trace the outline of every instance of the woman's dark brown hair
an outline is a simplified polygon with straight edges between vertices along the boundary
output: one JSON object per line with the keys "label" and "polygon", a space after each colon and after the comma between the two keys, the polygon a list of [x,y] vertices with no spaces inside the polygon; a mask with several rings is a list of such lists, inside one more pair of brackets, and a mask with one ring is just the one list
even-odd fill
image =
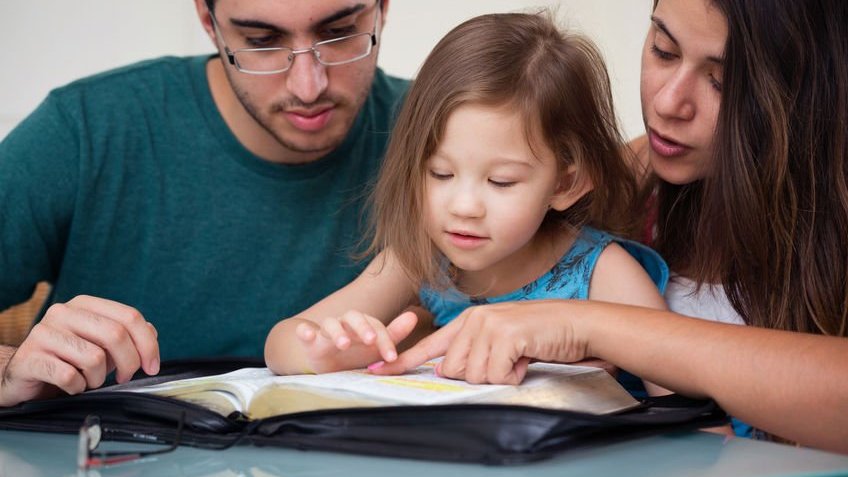
{"label": "woman's dark brown hair", "polygon": [[721,102],[714,144],[714,169],[707,179],[681,186],[659,184],[659,214],[657,247],[673,268],[701,283],[719,281],[724,285],[731,303],[749,325],[848,337],[848,127],[848,3],[843,0],[712,0],[728,20]]}
{"label": "woman's dark brown hair", "polygon": [[468,20],[447,34],[430,53],[412,86],[394,129],[373,198],[374,239],[369,249],[371,253],[391,248],[413,283],[442,284],[440,256],[425,232],[423,220],[426,161],[437,149],[449,116],[460,105],[469,103],[511,107],[524,118],[525,135],[532,147],[534,140],[541,140],[555,153],[561,169],[574,165],[576,172],[595,188],[564,213],[550,211],[544,227],[566,224],[578,227],[586,223],[618,233],[630,233],[636,218],[632,212],[636,187],[631,163],[623,154],[612,103],[609,81],[601,56],[589,41],[580,36],[561,32],[548,14],[514,14],[485,15]]}

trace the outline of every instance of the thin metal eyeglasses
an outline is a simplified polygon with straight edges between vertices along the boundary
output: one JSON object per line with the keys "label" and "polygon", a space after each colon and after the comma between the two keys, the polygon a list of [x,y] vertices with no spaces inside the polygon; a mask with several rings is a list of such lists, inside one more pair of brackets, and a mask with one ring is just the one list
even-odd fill
{"label": "thin metal eyeglasses", "polygon": [[335,66],[351,63],[362,59],[370,55],[378,40],[378,30],[382,0],[377,0],[376,7],[375,21],[371,32],[363,32],[331,39],[314,42],[310,48],[295,49],[287,47],[247,48],[239,48],[231,51],[223,37],[214,13],[210,12],[210,16],[217,35],[220,39],[229,63],[242,73],[258,75],[268,75],[282,73],[290,69],[296,56],[301,54],[312,53],[320,64],[327,66]]}
{"label": "thin metal eyeglasses", "polygon": [[102,436],[102,430],[99,417],[95,415],[88,415],[79,431],[78,452],[78,469],[83,470],[133,461],[154,455],[167,453],[175,450],[179,445],[186,414],[182,412],[180,417],[173,443],[167,447],[154,450],[142,451],[95,451],[100,443]]}

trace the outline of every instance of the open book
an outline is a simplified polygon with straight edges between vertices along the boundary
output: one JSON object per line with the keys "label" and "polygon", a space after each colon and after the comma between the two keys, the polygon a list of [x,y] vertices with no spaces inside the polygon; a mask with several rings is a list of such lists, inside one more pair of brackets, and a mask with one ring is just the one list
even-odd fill
{"label": "open book", "polygon": [[436,359],[400,376],[377,376],[362,370],[346,371],[316,375],[277,376],[266,368],[246,368],[220,375],[180,380],[128,390],[171,397],[199,404],[226,416],[237,410],[252,419],[305,411],[340,408],[409,405],[426,405],[472,403],[512,404],[602,414],[616,412],[637,406],[638,402],[605,371],[599,368],[545,363],[531,363],[525,381],[520,386],[502,385],[475,385],[436,376],[434,371]]}

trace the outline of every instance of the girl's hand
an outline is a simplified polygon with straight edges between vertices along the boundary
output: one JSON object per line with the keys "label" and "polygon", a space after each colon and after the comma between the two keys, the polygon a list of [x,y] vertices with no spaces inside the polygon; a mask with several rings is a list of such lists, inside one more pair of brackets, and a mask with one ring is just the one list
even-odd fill
{"label": "girl's hand", "polygon": [[366,314],[352,310],[339,317],[326,318],[319,324],[306,320],[296,326],[295,333],[303,345],[307,360],[311,365],[311,372],[321,373],[343,369],[348,369],[380,360],[387,362],[394,362],[398,357],[396,345],[411,333],[417,322],[417,316],[411,311],[402,313],[386,326],[379,320]]}
{"label": "girl's hand", "polygon": [[553,362],[576,362],[588,357],[588,342],[579,328],[581,322],[580,315],[570,310],[575,302],[555,300],[502,303],[469,308],[453,321],[400,355],[397,360],[379,367],[369,367],[374,374],[400,374],[438,356],[446,356],[436,371],[443,376],[456,379],[463,379],[471,383],[518,384],[523,380],[531,359]]}

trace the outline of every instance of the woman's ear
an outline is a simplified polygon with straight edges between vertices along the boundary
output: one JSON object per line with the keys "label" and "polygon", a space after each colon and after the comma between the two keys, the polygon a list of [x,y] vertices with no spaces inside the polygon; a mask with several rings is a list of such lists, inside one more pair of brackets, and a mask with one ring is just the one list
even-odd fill
{"label": "woman's ear", "polygon": [[560,179],[556,189],[551,199],[550,208],[559,211],[565,211],[592,189],[592,185],[587,175],[578,173],[576,164],[571,164],[560,173]]}

